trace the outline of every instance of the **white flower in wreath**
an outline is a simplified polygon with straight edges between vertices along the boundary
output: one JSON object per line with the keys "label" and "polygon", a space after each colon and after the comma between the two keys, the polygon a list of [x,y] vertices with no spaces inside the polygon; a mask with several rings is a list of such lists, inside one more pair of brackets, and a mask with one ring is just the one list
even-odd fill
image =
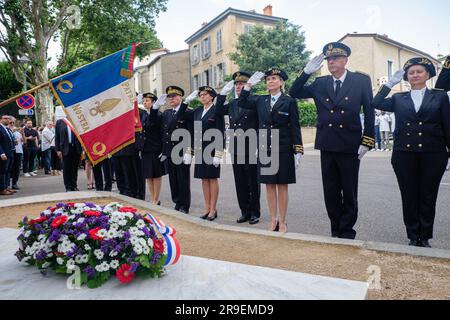
{"label": "white flower in wreath", "polygon": [[31,261],[31,257],[26,257],[21,261],[25,263],[29,261],[30,259]]}
{"label": "white flower in wreath", "polygon": [[124,219],[122,219],[117,223],[121,226],[126,226],[127,225],[127,221]]}
{"label": "white flower in wreath", "polygon": [[60,257],[59,256],[56,260],[59,265],[63,265],[64,263],[64,259]]}
{"label": "white flower in wreath", "polygon": [[86,245],[85,243],[84,248],[86,251],[91,251],[91,247],[87,244]]}
{"label": "white flower in wreath", "polygon": [[139,239],[136,237],[134,236],[130,238],[130,241],[133,246],[138,245],[139,243]]}
{"label": "white flower in wreath", "polygon": [[107,231],[106,229],[102,229],[97,232],[97,236],[101,237],[102,238],[108,237],[107,236]]}
{"label": "white flower in wreath", "polygon": [[53,213],[49,210],[46,210],[42,212],[44,215],[50,215]]}
{"label": "white flower in wreath", "polygon": [[152,237],[151,239],[150,237],[147,241],[147,243],[149,247],[149,248],[153,248],[154,245]]}
{"label": "white flower in wreath", "polygon": [[77,208],[83,208],[87,205],[84,203],[75,203],[74,207]]}
{"label": "white flower in wreath", "polygon": [[110,265],[111,269],[117,270],[118,269],[120,265],[118,260],[115,260],[111,261]]}
{"label": "white flower in wreath", "polygon": [[77,264],[82,264],[83,262],[82,257],[81,255],[77,255],[75,258],[76,265]]}
{"label": "white flower in wreath", "polygon": [[29,238],[31,236],[32,232],[29,230],[25,232],[24,236],[25,238]]}
{"label": "white flower in wreath", "polygon": [[137,244],[139,245],[134,246],[133,248],[134,252],[138,255],[141,255],[143,253],[143,249],[141,245]]}
{"label": "white flower in wreath", "polygon": [[143,248],[143,254],[145,255],[149,255],[150,254],[150,250],[147,246]]}
{"label": "white flower in wreath", "polygon": [[146,227],[146,225],[144,221],[145,220],[140,220],[136,223],[136,227],[140,229],[144,229],[142,228]]}
{"label": "white flower in wreath", "polygon": [[97,249],[94,252],[94,254],[98,260],[102,260],[104,258],[104,254],[101,250]]}
{"label": "white flower in wreath", "polygon": [[22,240],[18,240],[19,246],[19,248],[22,252],[24,249],[24,244]]}
{"label": "white flower in wreath", "polygon": [[116,236],[117,232],[114,230],[109,230],[107,233],[107,238],[112,239],[114,239]]}
{"label": "white flower in wreath", "polygon": [[67,266],[66,264],[67,269],[71,270],[75,269],[75,261],[73,259],[69,259],[71,260],[67,261]]}
{"label": "white flower in wreath", "polygon": [[52,264],[49,262],[45,262],[42,266],[42,268],[46,269]]}

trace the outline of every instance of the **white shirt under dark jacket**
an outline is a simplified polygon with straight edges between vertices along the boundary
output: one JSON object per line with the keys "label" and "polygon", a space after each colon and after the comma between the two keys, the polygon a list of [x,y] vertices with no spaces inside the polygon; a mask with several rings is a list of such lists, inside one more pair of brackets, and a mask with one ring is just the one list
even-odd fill
{"label": "white shirt under dark jacket", "polygon": [[333,76],[333,79],[334,91],[336,91],[336,81],[340,80],[341,82],[341,89],[342,87],[342,86],[347,76],[348,72],[349,71],[345,70],[344,74],[338,79]]}
{"label": "white shirt under dark jacket", "polygon": [[414,103],[415,109],[417,114],[420,111],[427,88],[425,86],[425,88],[418,90],[411,90],[411,97]]}

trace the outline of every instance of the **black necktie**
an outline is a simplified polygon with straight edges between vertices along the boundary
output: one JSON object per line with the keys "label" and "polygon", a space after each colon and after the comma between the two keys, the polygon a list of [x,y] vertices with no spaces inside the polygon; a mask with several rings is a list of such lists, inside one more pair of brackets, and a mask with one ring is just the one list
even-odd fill
{"label": "black necktie", "polygon": [[336,84],[336,88],[335,92],[336,96],[338,96],[340,91],[342,82],[340,80],[336,80],[335,83]]}

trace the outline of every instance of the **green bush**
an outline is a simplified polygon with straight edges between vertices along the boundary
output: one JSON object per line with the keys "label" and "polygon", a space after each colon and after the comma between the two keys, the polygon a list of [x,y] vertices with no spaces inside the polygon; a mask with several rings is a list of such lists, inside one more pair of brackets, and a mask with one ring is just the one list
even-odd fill
{"label": "green bush", "polygon": [[298,103],[298,105],[300,116],[300,121],[301,127],[315,127],[317,122],[317,110],[315,104],[310,102],[303,101]]}

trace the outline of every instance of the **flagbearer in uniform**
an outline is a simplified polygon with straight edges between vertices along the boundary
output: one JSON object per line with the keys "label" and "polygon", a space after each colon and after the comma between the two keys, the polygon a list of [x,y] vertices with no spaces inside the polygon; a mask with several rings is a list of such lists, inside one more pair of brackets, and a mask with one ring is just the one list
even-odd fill
{"label": "flagbearer in uniform", "polygon": [[448,56],[447,56],[445,61],[443,65],[443,68],[436,83],[436,87],[437,89],[441,89],[447,92],[450,91],[450,55]]}
{"label": "flagbearer in uniform", "polygon": [[158,99],[153,93],[145,93],[143,96],[143,104],[146,111],[142,112],[141,117],[141,121],[143,129],[141,136],[141,142],[142,170],[150,195],[150,202],[156,205],[160,205],[160,197],[162,182],[162,178],[166,173],[164,164],[160,160],[160,156],[162,152],[162,113],[157,109],[152,108],[154,104]]}
{"label": "flagbearer in uniform", "polygon": [[[333,237],[349,239],[355,239],[357,233],[354,229],[358,215],[358,185],[360,162],[366,153],[375,146],[374,133],[375,114],[371,104],[373,96],[370,77],[361,73],[348,71],[346,67],[351,51],[349,47],[341,43],[330,43],[324,47],[323,54],[316,57],[309,62],[298,79],[294,83],[290,92],[291,96],[300,99],[314,99],[317,109],[318,118],[316,142],[316,149],[321,150],[321,159],[324,193],[326,206],[331,223],[331,232]],[[312,74],[320,70],[324,59],[326,59],[331,76],[318,77],[311,85],[305,85]],[[364,133],[362,127],[360,117],[361,107],[364,112]]]}
{"label": "flagbearer in uniform", "polygon": [[[219,185],[218,180],[220,177],[220,166],[224,148],[224,117],[216,114],[214,100],[217,96],[216,90],[208,86],[199,87],[198,93],[199,99],[203,106],[196,109],[193,114],[194,130],[198,129],[196,124],[201,124],[201,131],[193,131],[191,148],[194,150],[195,164],[194,178],[202,180],[202,186],[205,203],[205,210],[202,219],[210,221],[216,220],[218,216],[218,212],[216,208],[219,194]],[[210,141],[203,137],[208,134],[208,130],[216,130],[217,133],[220,133],[220,140],[217,136]],[[211,145],[215,146],[207,155],[204,150]],[[191,153],[186,156],[186,161],[190,163],[192,159]]]}
{"label": "flagbearer in uniform", "polygon": [[[259,153],[259,179],[261,183],[266,184],[268,205],[271,218],[271,231],[287,232],[287,225],[286,218],[288,206],[288,185],[296,183],[296,169],[300,164],[300,160],[304,152],[302,144],[298,106],[296,100],[283,93],[284,85],[289,76],[282,70],[273,68],[264,73],[257,72],[249,79],[239,99],[239,107],[257,111],[258,117],[260,134]],[[264,76],[269,95],[250,97],[250,89],[259,82]],[[275,173],[269,174],[269,169],[277,169]],[[273,134],[279,134],[279,140],[277,141]],[[270,160],[262,159],[267,155]]]}
{"label": "flagbearer in uniform", "polygon": [[[233,133],[234,147],[230,149],[236,189],[240,210],[241,208],[241,216],[236,223],[242,223],[249,222],[253,225],[258,223],[261,215],[260,210],[260,184],[258,181],[258,169],[256,161],[257,143],[251,145],[248,140],[241,140],[241,138],[245,138],[244,134],[253,131],[256,137],[258,126],[258,117],[257,110],[253,109],[243,109],[238,106],[238,99],[243,89],[251,75],[245,72],[236,72],[233,76],[233,80],[228,83],[222,90],[216,101],[216,113],[222,116],[229,115],[230,128]],[[225,105],[226,96],[234,87],[234,99]],[[245,149],[239,148],[238,143],[245,143]]]}
{"label": "flagbearer in uniform", "polygon": [[[392,159],[392,164],[397,177],[402,196],[404,220],[411,246],[430,247],[429,240],[433,238],[433,229],[435,217],[436,203],[441,180],[446,170],[450,170],[450,105],[447,93],[441,89],[429,90],[426,85],[427,81],[436,75],[436,69],[430,60],[425,58],[413,58],[406,63],[403,70],[397,71],[387,84],[382,87],[373,101],[373,106],[378,109],[395,113],[396,119],[395,141]],[[411,91],[394,94],[391,98],[386,98],[394,86],[403,79],[411,84]]]}
{"label": "flagbearer in uniform", "polygon": [[[175,130],[182,129],[192,132],[192,116],[193,110],[188,107],[188,104],[198,96],[198,91],[193,92],[186,100],[186,103],[183,103],[184,90],[176,86],[169,86],[166,90],[166,94],[161,96],[155,103],[152,108],[158,110],[168,101],[170,108],[162,114],[162,152],[160,161],[165,162],[169,178],[172,200],[175,204],[175,210],[188,214],[190,209],[191,201],[190,176],[190,163],[186,164],[182,161],[175,161],[172,149],[180,142],[172,141],[172,135]],[[180,154],[176,155],[180,159],[184,158],[183,150],[180,150]]]}

